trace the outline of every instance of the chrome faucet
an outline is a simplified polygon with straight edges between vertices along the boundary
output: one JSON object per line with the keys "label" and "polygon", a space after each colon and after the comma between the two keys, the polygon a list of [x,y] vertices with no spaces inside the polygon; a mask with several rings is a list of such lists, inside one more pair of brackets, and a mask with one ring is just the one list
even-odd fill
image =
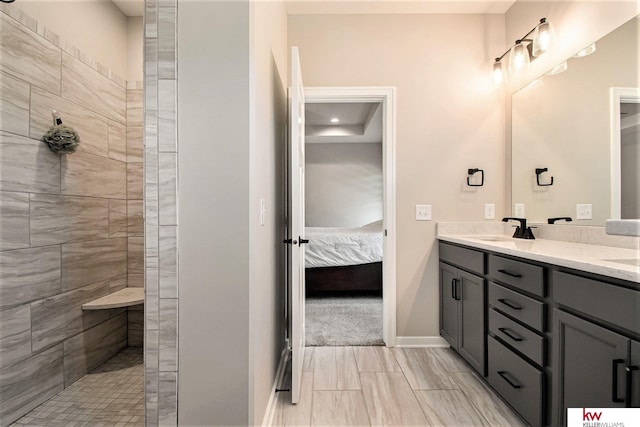
{"label": "chrome faucet", "polygon": [[515,231],[512,237],[514,238],[529,239],[535,239],[531,227],[527,227],[526,218],[506,217],[501,219],[504,223],[511,220],[520,222],[520,226],[517,226]]}

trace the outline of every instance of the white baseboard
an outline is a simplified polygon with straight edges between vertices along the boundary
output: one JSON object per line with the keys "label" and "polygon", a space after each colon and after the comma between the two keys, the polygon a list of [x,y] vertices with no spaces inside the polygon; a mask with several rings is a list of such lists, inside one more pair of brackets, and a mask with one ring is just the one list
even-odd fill
{"label": "white baseboard", "polygon": [[439,336],[406,337],[402,337],[398,336],[400,337],[396,337],[396,347],[413,348],[446,348],[450,347],[447,341],[443,338]]}
{"label": "white baseboard", "polygon": [[288,361],[289,353],[288,347],[285,347],[282,351],[280,361],[276,373],[271,393],[265,414],[263,419],[262,426],[268,427],[273,425],[274,417],[276,413],[278,399],[276,389],[280,386],[284,376],[287,362]]}

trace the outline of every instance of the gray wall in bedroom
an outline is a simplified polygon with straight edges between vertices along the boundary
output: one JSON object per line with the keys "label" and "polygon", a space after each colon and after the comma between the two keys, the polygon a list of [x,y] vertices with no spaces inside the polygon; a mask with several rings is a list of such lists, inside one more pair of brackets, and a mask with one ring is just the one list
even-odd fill
{"label": "gray wall in bedroom", "polygon": [[306,225],[314,227],[322,226],[337,227],[357,227],[382,218],[383,206],[382,143],[312,143],[306,145]]}

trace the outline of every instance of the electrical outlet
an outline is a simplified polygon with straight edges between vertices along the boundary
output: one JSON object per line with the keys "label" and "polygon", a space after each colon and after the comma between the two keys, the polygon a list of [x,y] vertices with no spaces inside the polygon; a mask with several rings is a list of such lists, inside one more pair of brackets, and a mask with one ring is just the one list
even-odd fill
{"label": "electrical outlet", "polygon": [[431,209],[431,205],[416,205],[416,220],[419,221],[427,221],[431,220],[431,213],[432,215]]}
{"label": "electrical outlet", "polygon": [[592,204],[577,204],[576,207],[576,219],[579,220],[591,220],[592,218]]}
{"label": "electrical outlet", "polygon": [[495,204],[491,203],[488,203],[484,205],[484,218],[487,219],[495,219]]}
{"label": "electrical outlet", "polygon": [[514,206],[514,216],[520,218],[525,218],[525,205],[522,203],[516,203]]}

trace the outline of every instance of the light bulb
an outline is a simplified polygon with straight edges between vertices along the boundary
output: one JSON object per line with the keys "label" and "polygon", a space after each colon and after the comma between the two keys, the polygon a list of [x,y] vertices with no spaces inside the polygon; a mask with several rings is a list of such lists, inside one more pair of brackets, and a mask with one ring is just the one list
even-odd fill
{"label": "light bulb", "polygon": [[551,23],[547,22],[545,18],[542,18],[540,24],[535,28],[533,39],[532,54],[535,58],[540,56],[549,50],[555,41],[555,31]]}
{"label": "light bulb", "polygon": [[496,86],[501,84],[505,82],[506,80],[506,76],[504,70],[503,65],[500,61],[496,61],[493,65],[493,76],[494,82]]}
{"label": "light bulb", "polygon": [[550,71],[545,74],[550,75],[554,75],[559,74],[567,70],[568,69],[568,65],[567,61],[564,61],[551,69]]}
{"label": "light bulb", "polygon": [[332,123],[338,123],[339,121],[339,119],[337,118],[331,118],[330,121]]}
{"label": "light bulb", "polygon": [[518,40],[515,45],[511,48],[510,52],[509,63],[509,74],[513,74],[527,69],[530,63],[529,53],[527,47]]}

